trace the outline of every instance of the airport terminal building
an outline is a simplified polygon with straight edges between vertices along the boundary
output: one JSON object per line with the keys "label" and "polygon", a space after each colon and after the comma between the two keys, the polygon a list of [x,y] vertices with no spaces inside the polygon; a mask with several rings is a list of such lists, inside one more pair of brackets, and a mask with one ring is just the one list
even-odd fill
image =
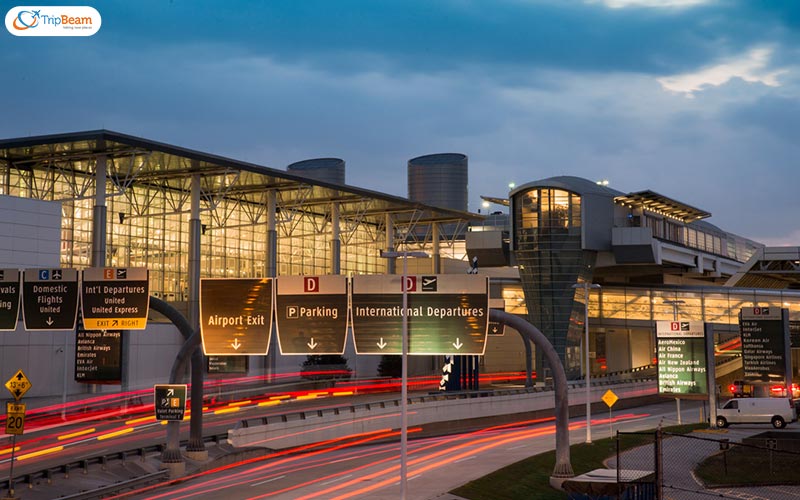
{"label": "airport terminal building", "polygon": [[[677,318],[714,324],[718,377],[735,377],[742,367],[737,343],[740,308],[766,306],[789,309],[790,325],[800,325],[800,285],[795,274],[800,265],[798,248],[771,249],[707,223],[710,213],[653,191],[620,192],[586,179],[565,176],[545,178],[516,187],[504,197],[484,198],[499,209],[487,215],[467,211],[467,157],[453,152],[409,159],[409,198],[403,198],[345,184],[344,161],[332,158],[301,161],[280,170],[104,130],[53,135],[0,140],[0,203],[6,216],[0,225],[0,268],[32,268],[147,267],[151,294],[185,311],[192,300],[188,286],[192,259],[199,259],[200,277],[264,277],[331,274],[356,275],[400,272],[394,258],[383,258],[382,251],[425,251],[431,259],[408,259],[409,273],[465,273],[476,256],[479,273],[490,276],[492,298],[504,311],[525,316],[553,342],[571,379],[584,373],[584,292],[583,283],[600,286],[588,288],[590,374],[595,376],[651,366],[654,362],[654,321]],[[26,333],[20,328],[0,334],[4,376],[25,367],[44,383],[33,386],[44,394],[82,391],[69,374],[75,341],[61,332]],[[141,388],[164,382],[182,341],[172,325],[153,317],[146,331],[126,336],[123,378],[128,388]],[[502,373],[525,370],[525,346],[520,336],[508,331],[504,336],[490,336],[480,364],[483,373]],[[279,360],[277,353],[248,363],[248,374],[275,371],[303,360]],[[374,376],[377,361],[346,352],[357,376]],[[435,373],[439,361],[418,359],[413,368],[420,373]],[[547,368],[538,354],[534,368],[541,379],[547,378]],[[197,214],[198,248],[192,248],[192,216]],[[792,346],[794,377],[799,378],[798,344]]]}

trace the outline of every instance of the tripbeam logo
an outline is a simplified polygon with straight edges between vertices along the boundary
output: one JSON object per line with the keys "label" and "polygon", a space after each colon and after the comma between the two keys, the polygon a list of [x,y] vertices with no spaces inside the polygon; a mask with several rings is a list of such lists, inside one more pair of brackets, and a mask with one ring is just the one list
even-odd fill
{"label": "tripbeam logo", "polygon": [[102,22],[100,14],[96,9],[86,6],[19,6],[11,9],[6,13],[5,24],[8,31],[15,36],[92,36],[100,29]]}

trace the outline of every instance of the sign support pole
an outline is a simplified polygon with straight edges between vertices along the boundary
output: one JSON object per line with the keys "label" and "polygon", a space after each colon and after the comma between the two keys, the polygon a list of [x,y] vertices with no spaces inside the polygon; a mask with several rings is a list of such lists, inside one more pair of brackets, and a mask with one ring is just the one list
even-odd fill
{"label": "sign support pole", "polygon": [[9,481],[8,498],[14,498],[14,493],[13,472],[15,459],[16,441],[16,433],[12,437],[12,448],[10,460]]}
{"label": "sign support pole", "polygon": [[406,500],[408,487],[407,476],[407,439],[408,417],[407,413],[408,369],[408,295],[407,262],[408,255],[405,251],[403,254],[403,267],[402,282],[403,300],[401,366],[401,456],[400,465],[401,487],[401,500]]}

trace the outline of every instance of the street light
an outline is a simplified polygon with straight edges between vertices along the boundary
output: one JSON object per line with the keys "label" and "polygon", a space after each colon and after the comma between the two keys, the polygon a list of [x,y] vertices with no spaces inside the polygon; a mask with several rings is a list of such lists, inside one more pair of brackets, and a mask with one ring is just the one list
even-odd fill
{"label": "street light", "polygon": [[[673,306],[673,322],[678,322],[678,305],[685,304],[685,300],[676,299],[674,300],[664,300],[663,303],[669,305]],[[680,398],[676,397],[675,399],[676,403],[677,423],[682,425]]]}
{"label": "street light", "polygon": [[588,313],[589,295],[589,288],[600,289],[602,285],[585,282],[572,285],[573,289],[583,288],[584,292],[585,314],[584,318],[585,330],[585,387],[586,409],[586,443],[592,443],[591,432],[591,415],[590,382],[589,329]]}
{"label": "street light", "polygon": [[426,252],[418,251],[381,251],[380,256],[386,258],[392,258],[403,257],[402,288],[403,293],[402,310],[401,354],[401,446],[400,467],[401,499],[406,500],[407,496],[407,431],[408,425],[407,406],[408,366],[407,362],[408,348],[408,322],[407,315],[408,311],[407,276],[407,257],[426,258],[430,257]]}

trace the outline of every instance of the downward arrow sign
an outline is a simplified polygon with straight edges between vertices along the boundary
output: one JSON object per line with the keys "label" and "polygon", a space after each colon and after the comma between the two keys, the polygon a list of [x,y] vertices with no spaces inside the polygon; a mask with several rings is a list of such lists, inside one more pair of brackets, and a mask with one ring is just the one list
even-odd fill
{"label": "downward arrow sign", "polygon": [[455,340],[457,341],[452,344],[457,350],[461,348],[463,345],[460,341],[460,339],[458,338]]}
{"label": "downward arrow sign", "polygon": [[381,349],[385,348],[388,344],[384,342],[384,339],[382,338],[380,338],[380,342],[376,345]]}
{"label": "downward arrow sign", "polygon": [[54,323],[54,322],[51,317],[48,317],[48,320],[46,322],[47,325],[50,326]]}
{"label": "downward arrow sign", "polygon": [[314,340],[313,336],[310,341],[311,342],[307,343],[308,347],[312,350],[318,345]]}
{"label": "downward arrow sign", "polygon": [[240,343],[237,337],[231,345],[234,349],[235,350],[239,350],[237,349],[243,345]]}

